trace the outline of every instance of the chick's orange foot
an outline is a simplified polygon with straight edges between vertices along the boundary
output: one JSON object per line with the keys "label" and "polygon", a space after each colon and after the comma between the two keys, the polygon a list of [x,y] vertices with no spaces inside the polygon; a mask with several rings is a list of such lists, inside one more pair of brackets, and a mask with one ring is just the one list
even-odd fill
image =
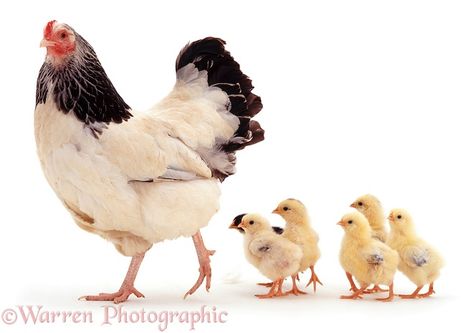
{"label": "chick's orange foot", "polygon": [[273,286],[273,282],[269,282],[267,283],[257,283],[257,285],[270,288],[271,287]]}
{"label": "chick's orange foot", "polygon": [[283,293],[282,290],[283,279],[281,279],[274,282],[270,290],[269,290],[267,294],[255,295],[257,297],[261,299],[262,299],[285,296],[286,294],[287,293]]}
{"label": "chick's orange foot", "polygon": [[284,293],[284,295],[287,295],[292,294],[297,296],[300,295],[306,294],[306,292],[301,291],[298,287],[296,281],[298,277],[298,275],[294,275],[293,277],[292,275],[292,285],[293,285],[292,289]]}
{"label": "chick's orange foot", "polygon": [[411,294],[400,294],[396,295],[404,299],[408,299],[425,298],[430,296],[435,293],[433,284],[432,282],[429,286],[429,290],[426,293],[420,294],[419,293],[423,287],[423,286],[416,288],[416,290]]}
{"label": "chick's orange foot", "polygon": [[322,282],[319,279],[314,270],[314,266],[310,266],[311,274],[311,276],[306,286],[307,287],[311,284],[313,284],[314,292],[315,294],[316,290],[317,284],[318,283],[323,286]]}
{"label": "chick's orange foot", "polygon": [[194,242],[200,266],[199,269],[200,274],[196,282],[193,286],[184,296],[185,299],[188,296],[193,294],[202,284],[205,279],[206,283],[206,287],[207,293],[211,286],[211,275],[210,257],[216,252],[213,250],[208,250],[205,246],[200,232],[198,232],[192,237]]}
{"label": "chick's orange foot", "polygon": [[363,292],[366,294],[370,294],[374,293],[385,292],[389,291],[389,289],[383,289],[378,285],[374,285],[373,288],[367,289]]}

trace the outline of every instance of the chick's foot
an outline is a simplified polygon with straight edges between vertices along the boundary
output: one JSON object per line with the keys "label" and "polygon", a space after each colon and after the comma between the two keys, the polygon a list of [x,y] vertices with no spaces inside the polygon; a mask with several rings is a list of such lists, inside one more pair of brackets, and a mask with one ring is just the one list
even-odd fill
{"label": "chick's foot", "polygon": [[373,288],[369,289],[367,289],[363,292],[366,294],[370,294],[374,293],[385,292],[389,291],[389,289],[383,289],[378,285],[374,285]]}
{"label": "chick's foot", "polygon": [[210,257],[216,252],[212,250],[208,250],[205,246],[201,235],[199,230],[193,237],[194,244],[196,249],[200,267],[199,270],[199,276],[196,282],[192,288],[184,295],[185,299],[188,295],[192,295],[202,284],[205,279],[206,283],[206,287],[207,293],[211,286],[211,275]]}
{"label": "chick's foot", "polygon": [[389,295],[385,298],[376,298],[376,300],[384,302],[389,302],[393,300],[394,296],[393,287],[393,283],[391,283],[389,287]]}
{"label": "chick's foot", "polygon": [[273,286],[273,282],[269,282],[267,283],[257,283],[257,285],[267,287],[269,288]]}
{"label": "chick's foot", "polygon": [[292,285],[293,285],[292,289],[284,293],[284,295],[286,295],[293,294],[297,296],[300,295],[306,294],[306,292],[301,291],[298,287],[296,281],[298,277],[298,275],[294,275],[293,277],[292,275]]}
{"label": "chick's foot", "polygon": [[268,292],[267,294],[258,295],[254,295],[257,297],[261,299],[262,299],[285,296],[286,294],[282,292],[282,289],[283,279],[279,279],[281,280],[274,281],[274,282],[271,288]]}
{"label": "chick's foot", "polygon": [[93,301],[112,301],[117,304],[126,301],[131,294],[135,294],[134,295],[139,298],[143,298],[145,296],[134,287],[134,282],[140,266],[145,254],[143,253],[132,257],[130,265],[128,271],[124,280],[118,292],[112,293],[101,293],[98,295],[81,296],[78,300]]}
{"label": "chick's foot", "polygon": [[358,289],[351,295],[343,295],[339,297],[342,299],[353,299],[351,300],[361,299],[364,297],[362,296],[364,291],[367,287],[367,285],[363,286],[362,286]]}
{"label": "chick's foot", "polygon": [[316,290],[317,284],[318,283],[323,286],[322,282],[319,279],[314,270],[314,266],[310,266],[311,274],[311,276],[306,286],[307,288],[311,283],[313,284],[314,292],[315,294]]}

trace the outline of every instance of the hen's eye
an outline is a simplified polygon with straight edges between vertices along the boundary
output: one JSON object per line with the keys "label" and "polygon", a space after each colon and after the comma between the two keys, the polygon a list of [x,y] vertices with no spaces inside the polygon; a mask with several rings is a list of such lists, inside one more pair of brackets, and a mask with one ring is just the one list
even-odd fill
{"label": "hen's eye", "polygon": [[401,219],[402,217],[403,216],[399,215],[398,214],[397,219]]}
{"label": "hen's eye", "polygon": [[250,221],[249,224],[252,225],[254,224],[254,221]]}
{"label": "hen's eye", "polygon": [[351,220],[350,220],[346,223],[351,224],[354,222]]}
{"label": "hen's eye", "polygon": [[63,31],[60,35],[61,40],[62,39],[65,39],[67,36],[68,35],[64,32]]}
{"label": "hen's eye", "polygon": [[290,209],[287,207],[283,207],[284,212],[285,211],[288,211]]}

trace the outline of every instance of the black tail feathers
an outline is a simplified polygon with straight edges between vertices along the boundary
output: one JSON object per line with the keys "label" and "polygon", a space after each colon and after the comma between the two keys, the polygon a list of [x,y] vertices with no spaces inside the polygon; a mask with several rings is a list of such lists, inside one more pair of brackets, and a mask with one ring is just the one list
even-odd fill
{"label": "black tail feathers", "polygon": [[260,97],[252,93],[253,87],[252,82],[249,77],[242,72],[239,65],[225,48],[225,41],[218,38],[208,37],[189,44],[181,51],[176,61],[176,71],[190,63],[193,63],[199,71],[204,70],[208,72],[208,85],[220,88],[228,95],[230,100],[229,111],[239,118],[240,122],[239,126],[234,135],[230,140],[222,145],[221,149],[226,152],[231,153],[235,151],[264,140],[264,131],[258,122],[250,119],[260,112],[263,106]]}

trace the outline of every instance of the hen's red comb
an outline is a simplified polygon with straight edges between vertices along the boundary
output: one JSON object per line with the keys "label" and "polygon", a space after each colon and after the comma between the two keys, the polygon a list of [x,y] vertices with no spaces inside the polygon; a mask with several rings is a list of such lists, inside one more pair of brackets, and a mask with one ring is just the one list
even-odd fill
{"label": "hen's red comb", "polygon": [[49,39],[51,38],[53,27],[56,22],[56,20],[53,20],[48,22],[44,30],[44,38]]}

